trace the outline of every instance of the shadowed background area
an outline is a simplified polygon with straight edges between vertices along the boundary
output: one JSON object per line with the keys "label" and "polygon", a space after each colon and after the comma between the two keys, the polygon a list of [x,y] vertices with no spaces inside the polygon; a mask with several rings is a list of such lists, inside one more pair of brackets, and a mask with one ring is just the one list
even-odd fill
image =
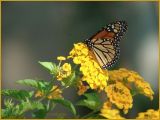
{"label": "shadowed background area", "polygon": [[[126,117],[130,118],[137,116],[138,111],[145,111],[150,108],[158,109],[158,2],[2,2],[2,89],[10,88],[15,89],[30,89],[26,87],[18,85],[14,81],[27,78],[34,78],[49,79],[50,77],[46,71],[38,64],[38,61],[56,61],[56,57],[60,55],[67,56],[72,48],[74,43],[81,42],[88,38],[106,24],[118,20],[125,20],[128,24],[128,32],[122,40],[121,43],[121,54],[118,62],[113,69],[121,67],[127,68],[138,72],[144,79],[150,83],[155,93],[154,98],[152,102],[146,97],[139,95],[134,97],[133,109],[131,109]],[[73,116],[65,109],[61,105],[54,110],[55,111],[47,116],[51,118],[55,117],[54,113],[65,113],[67,118]],[[78,99],[75,90],[69,89],[63,94],[66,98],[74,102]]]}

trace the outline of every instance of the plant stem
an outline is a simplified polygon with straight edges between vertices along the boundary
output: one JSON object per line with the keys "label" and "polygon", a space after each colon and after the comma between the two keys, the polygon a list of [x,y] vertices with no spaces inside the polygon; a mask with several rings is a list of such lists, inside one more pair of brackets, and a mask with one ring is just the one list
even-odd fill
{"label": "plant stem", "polygon": [[46,96],[41,97],[38,101],[39,102],[41,102],[44,98],[45,100]]}
{"label": "plant stem", "polygon": [[47,111],[51,110],[50,109],[50,100],[48,100],[47,107]]}

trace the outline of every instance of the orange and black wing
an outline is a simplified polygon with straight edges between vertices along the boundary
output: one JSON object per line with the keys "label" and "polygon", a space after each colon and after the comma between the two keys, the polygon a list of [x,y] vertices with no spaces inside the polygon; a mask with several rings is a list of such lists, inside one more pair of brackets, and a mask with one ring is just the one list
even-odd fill
{"label": "orange and black wing", "polygon": [[90,38],[85,41],[88,47],[91,49],[95,56],[101,67],[106,69],[112,66],[117,60],[120,54],[120,49],[119,47],[120,41],[122,37],[123,36],[127,29],[127,25],[125,21],[118,21],[111,23],[104,27],[94,35]]}
{"label": "orange and black wing", "polygon": [[94,44],[94,41],[100,38],[103,39],[107,39],[107,38],[112,40],[114,41],[121,40],[122,36],[123,36],[127,29],[127,23],[124,21],[117,21],[112,23],[111,23],[104,27],[90,38],[89,38]]}

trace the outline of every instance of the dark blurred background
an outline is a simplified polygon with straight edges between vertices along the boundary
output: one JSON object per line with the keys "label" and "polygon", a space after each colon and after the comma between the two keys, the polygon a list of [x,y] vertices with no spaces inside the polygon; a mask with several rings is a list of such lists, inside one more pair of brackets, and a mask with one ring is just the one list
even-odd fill
{"label": "dark blurred background", "polygon": [[[113,69],[121,67],[127,68],[138,72],[145,80],[149,82],[155,93],[153,102],[142,95],[135,96],[134,100],[133,109],[131,109],[126,117],[129,118],[137,116],[137,113],[141,111],[145,111],[150,108],[158,109],[158,44],[158,2],[2,2],[2,89],[10,88],[13,89],[30,89],[30,88],[18,85],[14,81],[27,78],[34,78],[49,79],[48,73],[38,64],[38,61],[56,61],[56,57],[60,55],[67,56],[72,48],[74,43],[81,42],[85,39],[88,38],[106,24],[118,20],[125,20],[129,25],[128,31],[121,43],[121,55],[117,65]],[[65,97],[73,102],[77,100],[76,90],[68,89],[64,94]],[[61,112],[66,114],[66,117],[73,117],[66,109],[59,105],[54,112],[49,114],[47,118],[53,118],[55,113]]]}

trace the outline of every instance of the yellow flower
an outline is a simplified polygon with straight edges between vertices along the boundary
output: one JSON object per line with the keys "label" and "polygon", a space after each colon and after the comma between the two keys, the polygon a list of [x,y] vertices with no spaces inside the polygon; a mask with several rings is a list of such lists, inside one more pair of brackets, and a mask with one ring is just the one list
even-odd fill
{"label": "yellow flower", "polygon": [[65,60],[66,60],[66,58],[62,56],[58,56],[57,59],[58,60],[62,61]]}
{"label": "yellow flower", "polygon": [[89,86],[85,85],[84,85],[82,81],[79,81],[78,86],[79,91],[78,89],[78,95],[81,95],[85,93],[89,88]]}
{"label": "yellow flower", "polygon": [[105,90],[105,92],[106,92],[109,99],[111,103],[115,104],[119,109],[123,109],[124,113],[127,113],[128,111],[128,109],[132,108],[132,101],[133,103],[132,95],[130,93],[129,89],[122,84],[123,83],[117,82],[116,84],[112,84],[107,86]]}
{"label": "yellow flower", "polygon": [[61,79],[66,78],[71,75],[71,65],[68,63],[64,63],[60,68],[58,72],[57,79],[58,80],[63,80]]}
{"label": "yellow flower", "polygon": [[[62,98],[62,94],[61,96],[62,92],[58,87],[59,86],[53,86],[51,90],[50,89],[50,94],[46,97],[49,99],[58,98]],[[35,97],[40,97],[44,96],[44,93],[40,91],[37,91],[35,95]]]}
{"label": "yellow flower", "polygon": [[72,71],[71,70],[71,65],[68,63],[64,63],[62,67],[62,70],[66,72]]}
{"label": "yellow flower", "polygon": [[50,92],[51,92],[48,96],[47,95],[48,99],[61,98],[62,98],[62,94],[61,96],[62,92],[58,87],[59,86],[53,86]]}
{"label": "yellow flower", "polygon": [[41,97],[45,94],[40,91],[37,91],[35,95],[35,97]]}
{"label": "yellow flower", "polygon": [[138,88],[142,88],[140,89],[140,93],[141,93],[148,97],[152,100],[153,100],[153,95],[154,93],[149,84],[150,83],[146,83],[148,82],[137,80],[139,81],[135,81],[137,82],[135,83]]}
{"label": "yellow flower", "polygon": [[108,100],[107,102],[105,102],[102,109],[101,108],[101,112],[100,115],[106,118],[111,119],[126,119],[120,116],[120,112],[116,109],[111,109],[111,104]]}
{"label": "yellow flower", "polygon": [[135,118],[137,119],[151,119],[149,120],[154,119],[160,120],[159,119],[160,111],[158,110],[149,109],[149,110],[146,111],[148,112],[142,112],[137,115],[139,116]]}
{"label": "yellow flower", "polygon": [[59,72],[57,76],[57,80],[62,80],[63,78],[60,72]]}
{"label": "yellow flower", "polygon": [[80,71],[81,71],[83,75],[82,80],[87,82],[89,85],[91,89],[97,89],[102,90],[106,87],[108,78],[108,71],[106,70],[102,70],[98,63],[96,61],[94,57],[94,55],[92,55],[92,51],[91,53],[88,48],[85,44],[81,43],[76,43],[78,44],[74,44],[74,48],[70,51],[70,55],[69,58],[73,58],[73,62],[76,64],[80,64]]}
{"label": "yellow flower", "polygon": [[154,93],[149,84],[150,83],[148,83],[137,73],[133,71],[128,70],[124,68],[120,68],[119,70],[113,70],[109,71],[109,80],[116,82],[120,82],[124,83],[126,79],[127,81],[127,82],[126,86],[130,89],[132,89],[130,85],[129,84],[129,83],[133,83],[137,89],[137,90],[141,90],[138,92],[141,93],[148,97],[152,100],[153,99],[153,95]]}

